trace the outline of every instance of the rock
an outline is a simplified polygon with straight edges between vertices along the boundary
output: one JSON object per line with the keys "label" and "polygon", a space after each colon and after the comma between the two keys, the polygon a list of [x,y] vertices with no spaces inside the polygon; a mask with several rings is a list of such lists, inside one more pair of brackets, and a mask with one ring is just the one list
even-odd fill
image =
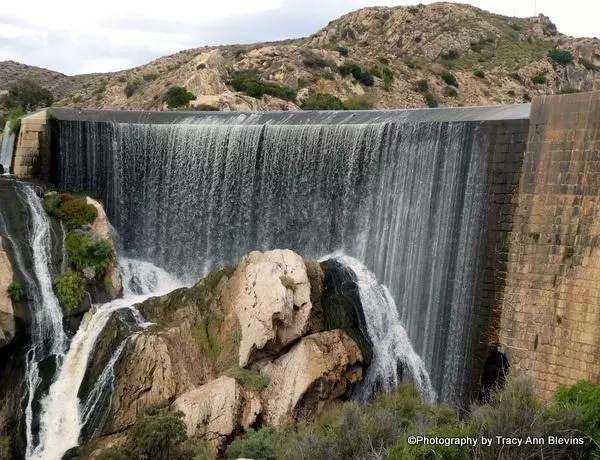
{"label": "rock", "polygon": [[172,410],[181,411],[184,415],[183,419],[187,429],[188,436],[200,437],[208,441],[218,449],[237,430],[241,428],[247,429],[255,422],[261,410],[260,400],[250,393],[246,393],[239,383],[233,378],[223,376],[204,385],[187,392],[176,399],[172,406]]}
{"label": "rock", "polygon": [[280,426],[290,421],[311,416],[320,411],[329,403],[348,394],[352,388],[362,377],[362,355],[356,342],[341,329],[314,334],[304,338],[284,355],[275,360],[263,370],[270,380],[268,386],[262,391],[263,417],[266,423],[271,426]]}
{"label": "rock", "polygon": [[[114,237],[115,232],[107,217],[103,207],[100,203],[90,197],[86,197],[86,203],[95,207],[97,211],[97,216],[91,227],[91,231],[97,235],[101,240],[109,244],[116,255],[116,250],[113,235]],[[107,269],[106,277],[111,283],[104,283],[107,287],[109,296],[113,299],[118,297],[122,291],[122,282],[116,259],[116,257]]]}
{"label": "rock", "polygon": [[282,349],[306,334],[309,329],[312,309],[311,296],[311,288],[304,260],[297,254],[289,250],[274,250],[266,252],[251,252],[241,260],[231,280],[226,307],[226,311],[234,311],[238,316],[242,332],[239,354],[239,366],[246,367],[264,358],[277,355]]}
{"label": "rock", "polygon": [[16,334],[15,312],[13,307],[13,303],[7,292],[8,288],[14,279],[14,273],[7,254],[2,247],[2,239],[0,236],[0,349],[9,344],[14,338]]}

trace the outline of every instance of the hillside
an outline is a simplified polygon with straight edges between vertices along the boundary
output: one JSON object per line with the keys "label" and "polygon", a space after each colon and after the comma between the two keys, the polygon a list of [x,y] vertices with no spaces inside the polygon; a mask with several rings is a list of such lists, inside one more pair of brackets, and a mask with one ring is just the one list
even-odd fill
{"label": "hillside", "polygon": [[[574,38],[560,34],[550,19],[542,15],[531,18],[511,18],[492,14],[469,5],[438,3],[426,6],[366,8],[343,16],[308,38],[265,44],[197,48],[160,58],[140,67],[113,73],[69,77],[64,75],[11,62],[0,62],[0,91],[19,78],[27,77],[52,90],[59,105],[74,107],[163,110],[162,95],[172,85],[184,86],[198,97],[191,105],[222,110],[295,110],[310,94],[327,93],[337,96],[350,108],[409,108],[431,106],[457,106],[518,103],[529,100],[536,95],[600,89],[600,39]],[[280,84],[297,91],[297,96],[285,100],[267,95],[258,99],[233,89],[231,77],[238,71],[251,71],[265,81]],[[553,60],[547,53],[558,48]],[[355,78],[359,66],[362,82]]]}

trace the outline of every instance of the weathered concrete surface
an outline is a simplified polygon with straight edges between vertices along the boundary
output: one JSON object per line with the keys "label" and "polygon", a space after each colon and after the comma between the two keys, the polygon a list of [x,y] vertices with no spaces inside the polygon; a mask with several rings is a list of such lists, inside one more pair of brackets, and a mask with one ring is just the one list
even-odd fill
{"label": "weathered concrete surface", "polygon": [[522,371],[536,378],[539,396],[550,399],[560,384],[572,384],[583,378],[600,384],[600,218],[600,93],[583,93],[571,95],[542,97],[533,103],[527,149],[524,157],[518,193],[516,197],[517,205],[508,251],[498,255],[507,260],[506,284],[503,297],[499,349],[507,355],[511,370]]}
{"label": "weathered concrete surface", "polygon": [[47,110],[42,110],[26,117],[22,119],[16,145],[13,163],[14,176],[22,179],[41,178],[47,178],[49,174],[49,164],[50,138],[47,121]]}

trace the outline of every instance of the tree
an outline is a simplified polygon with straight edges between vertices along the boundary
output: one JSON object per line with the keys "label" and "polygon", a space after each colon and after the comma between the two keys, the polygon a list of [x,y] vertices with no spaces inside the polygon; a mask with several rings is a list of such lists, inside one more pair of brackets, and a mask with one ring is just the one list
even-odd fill
{"label": "tree", "polygon": [[29,80],[20,80],[9,87],[8,93],[3,100],[3,106],[7,109],[19,109],[25,112],[30,112],[43,107],[48,107],[52,105],[54,101],[52,93],[48,90]]}
{"label": "tree", "polygon": [[191,101],[196,99],[196,96],[190,92],[185,88],[178,86],[171,86],[163,96],[163,101],[166,102],[169,108],[176,108],[180,107],[185,106]]}
{"label": "tree", "polygon": [[186,428],[181,418],[183,414],[180,412],[175,413],[171,412],[164,406],[151,406],[138,418],[133,428],[133,437],[136,445],[148,458],[156,460],[166,460],[172,458],[171,449],[187,439]]}

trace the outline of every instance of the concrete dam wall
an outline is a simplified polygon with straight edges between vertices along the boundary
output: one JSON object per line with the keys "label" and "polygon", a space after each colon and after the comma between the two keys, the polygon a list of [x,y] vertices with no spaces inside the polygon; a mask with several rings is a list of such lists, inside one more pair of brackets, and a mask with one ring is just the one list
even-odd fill
{"label": "concrete dam wall", "polygon": [[[39,168],[33,163],[28,171],[64,190],[88,192],[102,199],[127,251],[173,271],[195,277],[232,262],[249,250],[287,247],[313,259],[340,250],[364,262],[391,291],[412,343],[427,367],[440,400],[462,404],[499,380],[502,369],[523,370],[540,381],[539,393],[546,398],[558,384],[585,378],[599,383],[600,291],[595,292],[595,216],[600,210],[600,175],[598,170],[599,94],[581,94],[542,98],[529,105],[401,111],[266,113],[148,113],[52,109],[50,155],[41,154]],[[18,144],[13,164],[22,164]]]}

